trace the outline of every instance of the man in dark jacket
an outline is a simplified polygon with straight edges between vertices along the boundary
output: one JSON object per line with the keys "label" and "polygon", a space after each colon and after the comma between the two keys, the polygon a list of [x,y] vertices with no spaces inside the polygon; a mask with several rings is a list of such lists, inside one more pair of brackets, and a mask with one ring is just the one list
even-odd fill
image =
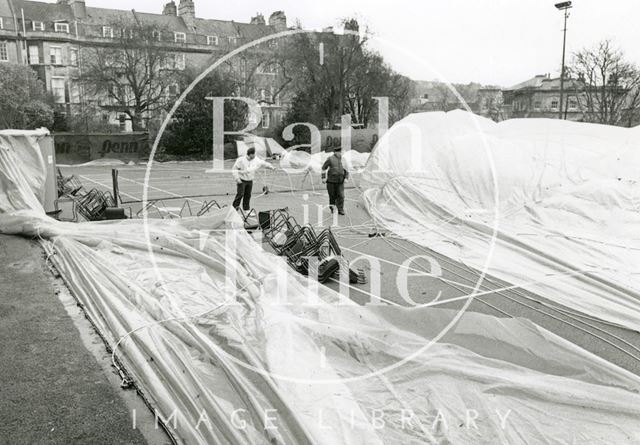
{"label": "man in dark jacket", "polygon": [[322,180],[326,183],[328,192],[331,212],[333,213],[336,207],[339,215],[344,215],[344,183],[349,177],[349,173],[343,166],[341,157],[342,157],[341,147],[337,147],[334,151],[334,154],[326,160],[322,167]]}

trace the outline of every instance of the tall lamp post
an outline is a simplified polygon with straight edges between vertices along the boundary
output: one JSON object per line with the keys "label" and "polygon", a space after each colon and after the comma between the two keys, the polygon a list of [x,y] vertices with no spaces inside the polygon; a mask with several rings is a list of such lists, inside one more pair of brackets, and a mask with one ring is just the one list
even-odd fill
{"label": "tall lamp post", "polygon": [[560,89],[559,112],[559,119],[563,119],[563,101],[564,89],[565,67],[566,34],[567,28],[567,20],[569,16],[569,11],[572,7],[572,1],[565,1],[554,5],[559,10],[564,12],[564,21],[563,38],[562,59],[562,63],[560,81]]}

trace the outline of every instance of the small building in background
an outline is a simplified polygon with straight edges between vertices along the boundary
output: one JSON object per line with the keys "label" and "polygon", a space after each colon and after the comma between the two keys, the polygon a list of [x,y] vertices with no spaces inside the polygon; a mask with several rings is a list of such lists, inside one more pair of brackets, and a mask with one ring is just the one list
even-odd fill
{"label": "small building in background", "polygon": [[[560,103],[560,78],[553,78],[548,74],[542,74],[508,88],[502,90],[503,102],[503,112],[507,118],[558,118]],[[581,100],[583,84],[576,80],[566,78],[564,82],[563,107],[563,117],[568,120],[577,121],[582,121],[584,116],[581,106]]]}

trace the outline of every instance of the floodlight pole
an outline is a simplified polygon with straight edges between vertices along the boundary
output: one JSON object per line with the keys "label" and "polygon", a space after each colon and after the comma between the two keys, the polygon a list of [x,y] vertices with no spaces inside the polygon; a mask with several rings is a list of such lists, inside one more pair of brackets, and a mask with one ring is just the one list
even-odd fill
{"label": "floodlight pole", "polygon": [[569,15],[569,11],[572,7],[571,2],[567,1],[568,2],[559,3],[554,6],[558,9],[564,11],[564,22],[563,37],[562,60],[560,83],[559,113],[559,119],[563,119],[563,103],[564,89],[565,67],[566,41],[567,24],[567,20]]}

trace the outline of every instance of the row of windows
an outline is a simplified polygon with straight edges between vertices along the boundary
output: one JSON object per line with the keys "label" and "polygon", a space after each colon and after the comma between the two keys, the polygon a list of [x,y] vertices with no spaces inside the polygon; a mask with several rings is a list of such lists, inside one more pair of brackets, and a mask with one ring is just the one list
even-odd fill
{"label": "row of windows", "polygon": [[[186,33],[182,32],[173,32],[173,39],[174,43],[187,43],[187,37]],[[102,26],[102,37],[112,39],[114,38],[114,31],[113,27],[109,26]],[[212,46],[218,46],[220,42],[220,37],[213,35],[206,36],[207,45]],[[153,35],[158,41],[162,41],[162,33],[159,31],[153,31]],[[233,36],[229,36],[227,39],[228,43],[234,45],[237,43],[237,38]]]}
{"label": "row of windows", "polygon": [[[64,104],[66,101],[66,88],[67,84],[65,78],[61,77],[53,77],[51,85],[52,87],[52,93],[57,104]],[[81,103],[81,94],[80,85],[76,82],[71,82],[69,90],[69,102],[73,104]],[[261,128],[266,129],[271,126],[271,115],[269,110],[262,110]],[[179,88],[177,84],[168,85],[166,92],[167,96],[177,96],[179,93]],[[251,119],[253,116],[249,119],[255,123],[255,119]],[[127,91],[120,91],[121,94]]]}
{"label": "row of windows", "polygon": [[[69,23],[63,22],[54,22],[54,28],[55,32],[64,33],[68,34],[70,31],[70,27]],[[173,32],[173,41],[176,43],[187,43],[187,35],[183,32]],[[102,37],[113,39],[114,37],[114,29],[110,26],[102,26]],[[206,36],[207,45],[212,46],[218,46],[220,43],[220,37],[213,35]],[[33,31],[45,31],[45,24],[41,21],[31,21],[31,27]],[[233,36],[229,36],[227,39],[228,43],[234,45],[237,43],[237,38]],[[163,40],[160,31],[154,31],[154,35],[159,41]],[[0,18],[0,29],[4,29],[2,16]]]}
{"label": "row of windows", "polygon": [[[577,98],[573,97],[568,99],[568,110],[578,110],[578,102]],[[513,107],[515,111],[524,111],[528,108],[526,104],[519,101],[513,101]],[[552,99],[550,102],[550,110],[559,110],[559,99]],[[533,110],[539,110],[544,109],[543,103],[540,99],[533,102]]]}
{"label": "row of windows", "polygon": [[[185,54],[175,54],[165,62],[163,68],[168,69],[173,69],[184,70],[186,67],[186,59]],[[63,54],[62,47],[53,46],[49,48],[49,62],[53,65],[64,65]],[[40,47],[37,45],[30,45],[28,49],[28,54],[29,64],[34,65],[42,64],[40,57]],[[74,66],[78,66],[78,48],[69,48],[69,65]],[[0,61],[8,61],[7,47],[6,43],[0,43]]]}
{"label": "row of windows", "polygon": [[[53,65],[64,65],[62,47],[54,46],[49,47],[49,62]],[[34,65],[42,64],[40,57],[40,46],[36,45],[30,45],[28,48],[28,56],[29,64]],[[78,48],[69,48],[69,65],[74,66],[78,65]]]}
{"label": "row of windows", "polygon": [[[578,107],[578,102],[576,98],[569,98],[568,103],[568,109],[573,110],[577,109]],[[559,100],[554,98],[551,102],[550,108],[556,110],[559,108]],[[534,107],[535,109],[539,109],[543,108],[542,101],[535,101],[534,103]]]}
{"label": "row of windows", "polygon": [[[70,31],[70,27],[69,23],[63,22],[54,22],[54,32],[67,33],[67,35]],[[45,26],[44,22],[40,21],[31,21],[31,29],[34,31],[45,31]],[[4,28],[4,22],[2,17],[0,17],[0,30]]]}
{"label": "row of windows", "polygon": [[[70,24],[66,22],[54,22],[54,32],[70,34]],[[173,42],[178,43],[187,43],[187,35],[183,32],[173,32]],[[210,46],[218,46],[220,43],[220,37],[215,35],[206,35],[206,44]],[[112,26],[102,26],[102,37],[113,39],[114,37],[114,30]],[[31,30],[45,32],[45,23],[41,21],[31,21]],[[238,38],[234,36],[229,36],[225,38],[230,45],[236,45]],[[160,42],[162,39],[161,31],[154,31],[154,35]],[[277,47],[277,41],[273,40],[268,43],[268,47]],[[0,18],[0,29],[4,29],[2,16]]]}

